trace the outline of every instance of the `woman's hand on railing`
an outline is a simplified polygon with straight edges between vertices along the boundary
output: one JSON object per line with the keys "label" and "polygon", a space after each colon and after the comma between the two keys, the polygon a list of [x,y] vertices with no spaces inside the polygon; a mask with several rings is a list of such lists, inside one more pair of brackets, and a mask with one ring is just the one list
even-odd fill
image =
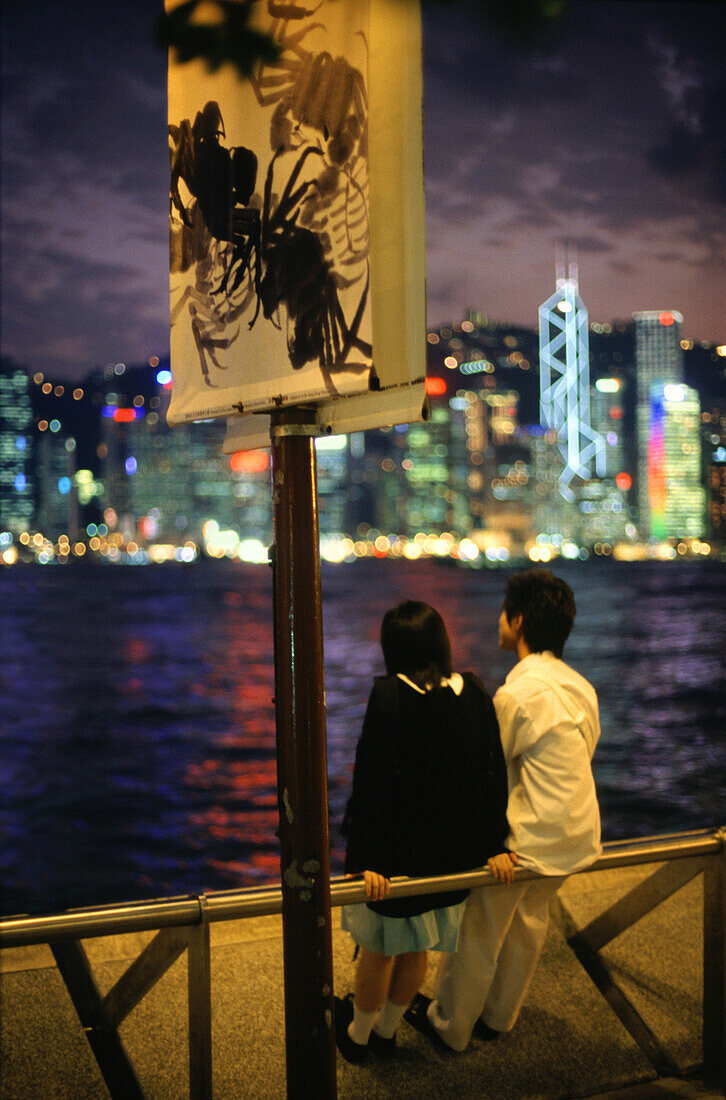
{"label": "woman's hand on railing", "polygon": [[[369,900],[374,902],[382,899],[390,892],[390,882],[388,878],[374,871],[366,870],[361,873],[364,880],[366,895]],[[360,877],[359,875],[346,874],[346,878],[350,879]]]}
{"label": "woman's hand on railing", "polygon": [[487,862],[487,867],[499,882],[505,884],[510,884],[513,880],[515,867],[519,861],[516,853],[506,851],[489,858]]}

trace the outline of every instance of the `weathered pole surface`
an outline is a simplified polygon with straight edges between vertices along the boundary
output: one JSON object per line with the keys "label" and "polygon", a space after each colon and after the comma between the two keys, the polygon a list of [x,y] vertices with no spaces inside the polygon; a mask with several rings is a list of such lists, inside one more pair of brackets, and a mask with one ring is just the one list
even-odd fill
{"label": "weathered pole surface", "polygon": [[314,409],[295,407],[273,411],[271,422],[274,530],[273,578],[279,827],[281,858],[287,1084],[287,1098],[337,1097],[333,1010],[333,987],[323,643],[314,418]]}

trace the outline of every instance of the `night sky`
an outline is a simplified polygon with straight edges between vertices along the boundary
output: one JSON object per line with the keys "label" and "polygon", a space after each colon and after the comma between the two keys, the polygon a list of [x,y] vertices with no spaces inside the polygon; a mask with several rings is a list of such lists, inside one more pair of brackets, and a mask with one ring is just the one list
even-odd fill
{"label": "night sky", "polygon": [[[457,321],[470,306],[495,319],[536,327],[538,306],[554,289],[556,246],[565,240],[577,254],[581,294],[594,321],[628,318],[635,309],[672,308],[684,313],[684,337],[726,343],[726,21],[723,4],[572,0],[561,17],[531,41],[521,34],[512,41],[476,4],[424,4],[424,77],[428,324]],[[2,351],[24,364],[71,381],[108,362],[139,362],[168,348],[167,250],[168,180],[164,54],[154,45],[152,27],[160,7],[153,1],[5,0],[2,17]]]}

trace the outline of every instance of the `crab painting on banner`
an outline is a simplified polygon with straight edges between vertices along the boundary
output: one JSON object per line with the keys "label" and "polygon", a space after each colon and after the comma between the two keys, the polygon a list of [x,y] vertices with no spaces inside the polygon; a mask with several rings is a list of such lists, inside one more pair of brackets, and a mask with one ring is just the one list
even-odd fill
{"label": "crab painting on banner", "polygon": [[[257,63],[248,79],[227,63],[211,73],[201,60],[180,62],[171,50],[169,65],[171,367],[173,378],[170,423],[228,416],[231,434],[241,433],[243,446],[264,446],[269,410],[286,405],[315,404],[329,432],[342,422],[368,427],[421,417],[425,399],[425,258],[421,115],[421,46],[419,5],[395,0],[324,0],[310,5],[238,0],[248,4],[250,25],[272,37],[278,57]],[[354,417],[343,412],[348,398],[354,398]],[[180,5],[167,0],[168,11]]]}

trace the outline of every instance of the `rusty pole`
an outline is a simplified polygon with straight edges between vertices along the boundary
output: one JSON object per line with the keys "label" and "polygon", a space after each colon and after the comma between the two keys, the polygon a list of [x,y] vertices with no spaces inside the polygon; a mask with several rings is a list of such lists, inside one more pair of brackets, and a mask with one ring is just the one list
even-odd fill
{"label": "rusty pole", "polygon": [[274,411],[271,421],[274,529],[273,578],[279,828],[281,860],[287,1085],[288,1100],[306,1100],[311,1096],[334,1100],[337,1094],[333,1016],[333,988],[323,644],[316,473],[314,408],[295,407]]}

